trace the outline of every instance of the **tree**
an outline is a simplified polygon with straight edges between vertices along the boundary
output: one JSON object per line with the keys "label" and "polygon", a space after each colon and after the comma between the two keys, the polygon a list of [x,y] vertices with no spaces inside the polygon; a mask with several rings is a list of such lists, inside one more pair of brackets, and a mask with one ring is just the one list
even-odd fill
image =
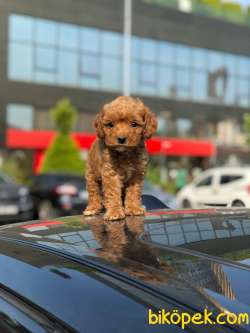
{"label": "tree", "polygon": [[244,116],[244,130],[246,137],[246,141],[249,146],[250,144],[250,113],[246,113]]}
{"label": "tree", "polygon": [[57,130],[57,134],[48,148],[45,154],[43,163],[41,169],[41,173],[58,173],[77,174],[82,175],[84,172],[84,163],[80,155],[80,150],[76,143],[71,136],[70,133],[76,121],[77,117],[77,111],[71,103],[69,99],[61,99],[50,111],[52,120],[54,121]]}

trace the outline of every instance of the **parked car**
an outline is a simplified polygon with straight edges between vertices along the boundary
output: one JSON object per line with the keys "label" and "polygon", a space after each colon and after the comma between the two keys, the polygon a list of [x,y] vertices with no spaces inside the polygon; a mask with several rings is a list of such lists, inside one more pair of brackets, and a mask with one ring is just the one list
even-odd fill
{"label": "parked car", "polygon": [[87,206],[88,194],[86,190],[86,182],[84,177],[82,176],[62,174],[41,174],[33,177],[31,188],[31,192],[35,203],[37,218],[44,219],[59,216],[77,214],[81,213],[84,208]]}
{"label": "parked car", "polygon": [[157,198],[161,201],[166,205],[172,208],[174,208],[176,207],[175,198],[173,195],[162,190],[161,189],[161,188],[151,183],[147,180],[144,181],[143,194],[146,194],[151,195]]}
{"label": "parked car", "polygon": [[1,172],[0,175],[0,224],[13,221],[17,222],[18,221],[23,221],[32,219],[34,215],[34,209],[33,202],[27,187],[18,184],[8,176]]}
{"label": "parked car", "polygon": [[[42,221],[22,223],[0,227],[0,333],[89,332],[115,333],[146,332],[250,332],[250,326],[243,319],[236,324],[225,321],[225,316],[230,313],[250,313],[250,293],[249,289],[250,271],[250,210],[225,210],[207,209],[194,211],[157,210],[148,212],[146,217],[128,217],[123,220],[104,223],[102,214],[94,217],[72,216]],[[181,329],[182,324],[175,315],[175,323],[156,324],[163,309],[171,313],[188,316],[196,316],[208,311],[211,322],[206,325],[187,323]],[[216,324],[217,315],[225,313],[223,324]],[[154,324],[149,324],[150,313],[155,313]]]}
{"label": "parked car", "polygon": [[191,208],[200,208],[209,206],[226,207],[250,207],[250,167],[220,167],[218,168],[210,169],[202,173],[180,191],[177,195],[177,207]]}

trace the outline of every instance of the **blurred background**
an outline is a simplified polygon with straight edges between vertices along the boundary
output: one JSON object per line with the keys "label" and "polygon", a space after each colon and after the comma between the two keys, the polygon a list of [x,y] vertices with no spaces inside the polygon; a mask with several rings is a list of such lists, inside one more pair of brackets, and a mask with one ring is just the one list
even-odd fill
{"label": "blurred background", "polygon": [[[247,0],[111,0],[0,0],[0,168],[4,185],[0,191],[0,216],[14,216],[19,219],[21,208],[20,200],[32,201],[27,209],[33,213],[28,216],[46,218],[54,215],[78,212],[88,200],[83,176],[88,150],[94,138],[93,119],[103,104],[122,94],[138,96],[157,114],[159,124],[157,136],[147,142],[151,160],[144,192],[158,195],[161,199],[174,207],[175,194],[203,170],[215,166],[241,166],[250,164],[249,134],[250,130],[249,110],[250,102],[250,4]],[[65,121],[64,126],[60,121],[61,117]],[[14,186],[13,195],[9,189]],[[58,156],[63,156],[63,160],[58,160]]]}

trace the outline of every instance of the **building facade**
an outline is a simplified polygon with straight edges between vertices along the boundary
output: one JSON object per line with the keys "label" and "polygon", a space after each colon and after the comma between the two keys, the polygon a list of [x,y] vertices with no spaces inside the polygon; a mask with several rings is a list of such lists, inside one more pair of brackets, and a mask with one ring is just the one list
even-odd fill
{"label": "building facade", "polygon": [[[93,119],[102,104],[122,94],[123,70],[123,0],[94,0],[90,1],[70,0],[21,0],[2,0],[0,6],[0,117],[1,143],[5,144],[6,128],[18,128],[30,130],[44,130],[52,128],[48,111],[60,98],[69,97],[81,113],[75,130],[90,132]],[[167,136],[187,136],[218,139],[220,143],[241,143],[240,130],[243,114],[248,111],[250,104],[250,27],[183,12],[149,3],[142,0],[133,0],[131,67],[131,94],[141,98],[158,114],[160,121],[160,131]],[[228,136],[228,127],[232,130]]]}

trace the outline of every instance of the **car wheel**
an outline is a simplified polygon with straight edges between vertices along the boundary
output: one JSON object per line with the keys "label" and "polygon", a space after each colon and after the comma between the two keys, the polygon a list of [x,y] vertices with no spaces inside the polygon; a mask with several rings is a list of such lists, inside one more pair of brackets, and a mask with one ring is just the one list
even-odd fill
{"label": "car wheel", "polygon": [[56,209],[53,206],[50,201],[45,200],[40,203],[38,209],[38,215],[39,219],[43,220],[45,219],[57,217]]}
{"label": "car wheel", "polygon": [[245,205],[241,200],[237,200],[232,203],[232,207],[245,207]]}
{"label": "car wheel", "polygon": [[182,203],[182,207],[185,208],[191,208],[191,204],[189,200],[188,199],[184,199]]}

